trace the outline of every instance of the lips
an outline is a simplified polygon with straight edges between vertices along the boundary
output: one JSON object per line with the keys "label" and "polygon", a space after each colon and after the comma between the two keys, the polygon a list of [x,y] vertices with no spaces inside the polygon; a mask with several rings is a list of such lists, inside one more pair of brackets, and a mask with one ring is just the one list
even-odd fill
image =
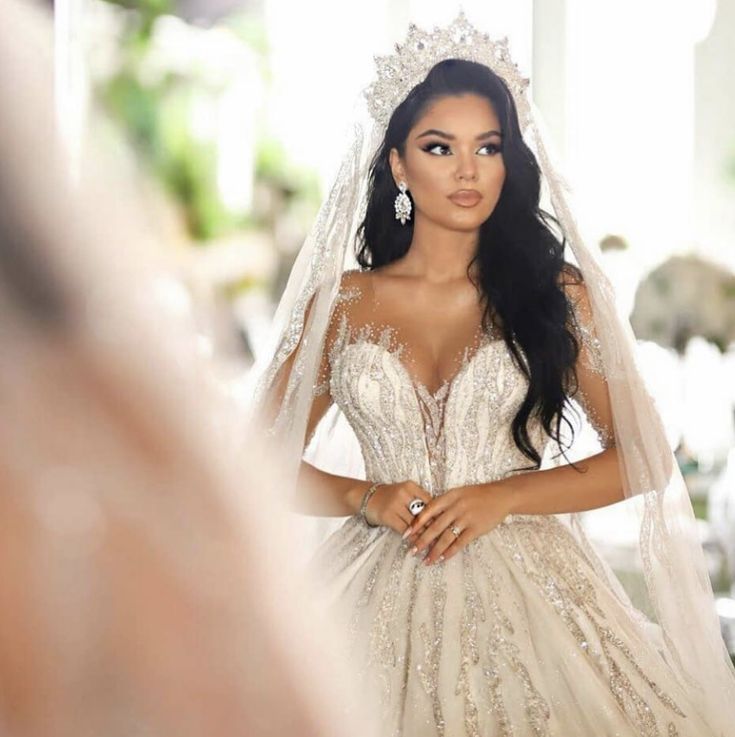
{"label": "lips", "polygon": [[465,207],[471,207],[477,204],[482,199],[482,195],[476,190],[459,190],[448,197],[456,204]]}

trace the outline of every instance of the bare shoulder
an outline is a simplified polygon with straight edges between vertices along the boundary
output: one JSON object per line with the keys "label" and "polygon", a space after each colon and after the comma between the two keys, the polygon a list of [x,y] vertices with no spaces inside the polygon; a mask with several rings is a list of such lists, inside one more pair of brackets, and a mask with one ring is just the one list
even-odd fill
{"label": "bare shoulder", "polygon": [[357,268],[345,270],[340,278],[340,292],[343,293],[358,291],[362,291],[367,285],[367,280],[372,276],[368,270],[364,270]]}
{"label": "bare shoulder", "polygon": [[369,271],[358,268],[351,268],[344,271],[341,276],[341,285],[352,286],[362,283],[365,277],[369,275]]}

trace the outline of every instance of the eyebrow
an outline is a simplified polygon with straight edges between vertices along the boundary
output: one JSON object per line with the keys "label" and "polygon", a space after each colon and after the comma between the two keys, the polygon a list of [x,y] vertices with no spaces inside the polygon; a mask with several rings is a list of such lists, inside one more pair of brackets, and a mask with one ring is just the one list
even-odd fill
{"label": "eyebrow", "polygon": [[[455,140],[456,136],[437,129],[428,129],[416,137],[416,140],[431,135],[435,135],[450,140]],[[480,134],[475,137],[475,141],[479,141],[495,135],[502,138],[502,134],[496,130],[491,130]]]}

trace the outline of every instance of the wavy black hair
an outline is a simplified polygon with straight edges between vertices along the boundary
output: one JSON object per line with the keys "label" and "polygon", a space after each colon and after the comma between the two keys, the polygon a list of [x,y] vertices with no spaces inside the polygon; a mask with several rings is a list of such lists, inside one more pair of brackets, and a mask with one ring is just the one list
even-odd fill
{"label": "wavy black hair", "polygon": [[[487,98],[499,118],[503,134],[502,153],[506,174],[500,197],[492,214],[480,225],[478,247],[467,269],[477,262],[478,283],[474,283],[484,304],[483,327],[492,321],[500,330],[515,361],[528,380],[528,392],[512,423],[513,440],[521,452],[535,463],[521,470],[538,469],[542,460],[528,437],[527,422],[531,416],[539,418],[546,433],[561,444],[559,429],[563,419],[574,430],[562,411],[569,401],[565,388],[572,379],[576,391],[576,363],[580,346],[570,326],[571,306],[562,284],[583,282],[581,271],[563,258],[566,244],[558,219],[540,208],[541,177],[538,162],[522,138],[516,106],[506,82],[485,65],[461,59],[446,59],[435,65],[422,82],[414,87],[392,114],[382,143],[371,162],[366,214],[357,231],[357,261],[363,269],[372,270],[401,258],[409,249],[413,235],[413,220],[402,226],[392,215],[394,201],[398,191],[389,166],[389,151],[395,147],[404,158],[407,137],[414,124],[437,98],[473,93]],[[549,225],[556,225],[562,237],[561,242]],[[518,353],[519,345],[526,360]]]}

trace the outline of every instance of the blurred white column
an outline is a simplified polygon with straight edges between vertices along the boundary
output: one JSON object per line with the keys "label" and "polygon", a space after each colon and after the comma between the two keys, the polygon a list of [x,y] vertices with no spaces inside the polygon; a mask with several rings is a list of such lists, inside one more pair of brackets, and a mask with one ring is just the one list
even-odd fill
{"label": "blurred white column", "polygon": [[67,152],[72,176],[76,182],[78,178],[81,150],[86,124],[89,96],[89,80],[86,65],[84,36],[83,32],[87,0],[54,0],[54,46],[55,106],[58,129],[64,146]]}
{"label": "blurred white column", "polygon": [[696,99],[694,183],[694,215],[699,248],[712,260],[725,265],[735,272],[735,208],[732,203],[735,190],[735,98],[733,92],[732,71],[735,67],[735,45],[732,40],[735,26],[735,0],[708,0],[702,4],[711,10],[711,29],[705,26],[701,42],[697,45],[695,60],[695,91]]}
{"label": "blurred white column", "polygon": [[608,233],[622,234],[636,251],[636,261],[643,270],[674,252],[688,251],[694,240],[691,224],[694,121],[694,45],[701,33],[703,4],[690,0],[645,0],[619,0],[613,3],[602,0],[567,0],[566,7],[566,149],[568,169],[582,211],[597,230],[598,239]]}
{"label": "blurred white column", "polygon": [[563,162],[566,158],[567,79],[567,25],[566,16],[567,0],[535,0],[533,7],[532,25],[533,29],[533,56],[531,80],[532,99],[540,110],[547,128],[553,139],[554,149]]}

